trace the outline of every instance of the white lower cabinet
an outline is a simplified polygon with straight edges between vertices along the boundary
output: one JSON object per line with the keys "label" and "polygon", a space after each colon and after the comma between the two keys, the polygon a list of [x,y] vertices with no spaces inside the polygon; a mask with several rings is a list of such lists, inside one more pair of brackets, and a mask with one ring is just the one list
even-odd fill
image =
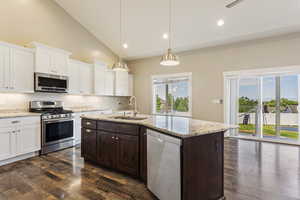
{"label": "white lower cabinet", "polygon": [[41,150],[41,132],[40,117],[38,116],[36,117],[24,117],[18,118],[0,119],[0,161],[16,157],[21,155]]}
{"label": "white lower cabinet", "polygon": [[40,126],[36,124],[31,124],[33,125],[28,125],[20,126],[18,130],[17,131],[17,154],[20,155],[28,153],[33,152],[40,150],[40,140],[41,142]]}
{"label": "white lower cabinet", "polygon": [[13,157],[15,154],[14,148],[16,145],[16,141],[15,134],[13,134],[14,128],[10,127],[6,127],[2,128],[0,126],[0,160],[4,160]]}

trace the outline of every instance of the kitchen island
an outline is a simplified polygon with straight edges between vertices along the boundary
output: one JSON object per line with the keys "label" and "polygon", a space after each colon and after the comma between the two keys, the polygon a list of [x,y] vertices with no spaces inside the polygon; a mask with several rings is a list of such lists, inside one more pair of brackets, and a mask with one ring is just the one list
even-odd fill
{"label": "kitchen island", "polygon": [[150,115],[139,115],[136,117],[128,117],[112,115],[87,115],[82,118],[82,157],[87,161],[93,162],[101,166],[122,172],[140,179],[145,182],[150,191],[160,199],[204,200],[209,199],[215,200],[224,198],[224,177],[223,173],[224,159],[224,132],[232,127],[224,124],[181,117]]}

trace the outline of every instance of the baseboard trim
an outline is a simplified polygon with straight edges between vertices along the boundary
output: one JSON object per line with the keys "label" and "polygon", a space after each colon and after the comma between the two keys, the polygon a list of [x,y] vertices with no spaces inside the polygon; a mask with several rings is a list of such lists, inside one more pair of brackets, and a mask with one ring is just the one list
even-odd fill
{"label": "baseboard trim", "polygon": [[37,152],[28,153],[23,155],[18,156],[4,160],[0,161],[0,166],[1,166],[13,163],[14,162],[21,161],[19,160],[23,160],[33,157],[40,155],[39,154],[38,150]]}

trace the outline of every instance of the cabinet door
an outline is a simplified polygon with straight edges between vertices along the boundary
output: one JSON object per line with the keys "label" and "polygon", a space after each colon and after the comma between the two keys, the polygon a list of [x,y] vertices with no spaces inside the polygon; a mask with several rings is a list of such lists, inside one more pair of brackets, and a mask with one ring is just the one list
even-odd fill
{"label": "cabinet door", "polygon": [[10,89],[17,92],[34,92],[34,87],[33,89],[34,83],[34,56],[33,52],[31,52],[23,50],[16,49],[12,49],[12,59],[10,85]]}
{"label": "cabinet door", "polygon": [[86,159],[94,161],[97,159],[97,134],[96,130],[82,128],[82,156]]}
{"label": "cabinet door", "polygon": [[114,71],[110,70],[106,70],[108,71],[105,71],[105,95],[112,96],[114,95],[114,87],[115,89],[114,85],[115,75]]}
{"label": "cabinet door", "polygon": [[132,74],[128,74],[128,96],[133,96],[133,75]]}
{"label": "cabinet door", "polygon": [[15,131],[13,128],[7,127],[5,128],[0,128],[0,160],[2,160],[10,158],[15,156],[16,139],[15,135]]}
{"label": "cabinet door", "polygon": [[55,73],[55,70],[53,68],[52,54],[50,50],[49,50],[38,48],[36,52],[36,67],[35,71],[37,72],[44,73]]}
{"label": "cabinet door", "polygon": [[69,63],[68,58],[69,60],[68,55],[58,52],[52,52],[52,59],[51,57],[53,64],[53,69],[52,69],[55,74],[61,75],[68,76],[68,65]]}
{"label": "cabinet door", "polygon": [[223,185],[223,178],[224,171],[223,166],[224,166],[223,162],[224,158],[223,159],[224,153],[224,134],[214,134],[214,136],[211,142],[210,150],[209,154],[211,157],[211,159],[209,159],[209,166],[210,166],[209,170],[209,174],[208,185],[214,185],[214,187],[211,187],[209,191],[209,199],[217,199],[224,195],[223,192],[224,192]]}
{"label": "cabinet door", "polygon": [[5,46],[0,46],[0,90],[7,90],[9,86],[8,84],[9,80],[10,70],[9,72],[10,64],[10,48]]}
{"label": "cabinet door", "polygon": [[80,67],[76,62],[72,62],[72,60],[69,64],[69,82],[69,93],[72,94],[79,94],[80,92],[80,85],[81,81],[80,76]]}
{"label": "cabinet door", "polygon": [[115,95],[118,96],[128,96],[128,80],[129,82],[128,76],[128,72],[118,71],[116,71],[115,74]]}
{"label": "cabinet door", "polygon": [[92,94],[93,92],[93,74],[92,67],[90,65],[82,64],[80,66],[80,84],[81,88],[80,90],[82,94]]}
{"label": "cabinet door", "polygon": [[117,159],[116,157],[116,153],[118,149],[118,147],[115,135],[111,133],[103,131],[98,131],[97,134],[97,148],[98,146],[97,153],[97,159],[98,163],[102,165],[107,167],[111,167],[115,168]]}
{"label": "cabinet door", "polygon": [[117,156],[116,156],[118,160],[117,164],[117,168],[121,171],[128,173],[135,176],[138,176],[139,162],[138,164],[139,158],[139,141],[138,136],[132,136],[126,135],[118,134],[116,135],[116,139],[118,142],[118,151]]}
{"label": "cabinet door", "polygon": [[105,95],[105,70],[99,67],[95,66],[94,80],[95,92],[96,95]]}
{"label": "cabinet door", "polygon": [[41,149],[41,129],[40,124],[30,124],[32,125],[27,125],[19,126],[16,131],[17,135],[17,154],[20,155],[33,152],[38,151]]}

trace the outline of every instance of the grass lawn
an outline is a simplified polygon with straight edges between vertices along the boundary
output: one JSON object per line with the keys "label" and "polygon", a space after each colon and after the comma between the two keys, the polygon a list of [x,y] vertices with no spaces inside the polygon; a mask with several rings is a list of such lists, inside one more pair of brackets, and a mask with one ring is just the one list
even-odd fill
{"label": "grass lawn", "polygon": [[[241,133],[247,133],[251,134],[255,133],[255,126],[254,124],[242,125],[244,124],[239,124],[240,128],[241,129],[239,129]],[[267,136],[276,136],[275,127],[274,125],[264,125],[263,128],[263,134]],[[286,137],[292,139],[298,139],[298,132],[294,131],[281,130],[280,133],[281,136]]]}

